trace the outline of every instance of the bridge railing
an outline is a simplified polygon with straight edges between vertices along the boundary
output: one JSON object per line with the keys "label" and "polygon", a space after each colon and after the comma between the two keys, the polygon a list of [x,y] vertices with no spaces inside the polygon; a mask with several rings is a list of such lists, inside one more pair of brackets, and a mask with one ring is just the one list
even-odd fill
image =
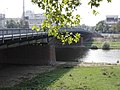
{"label": "bridge railing", "polygon": [[38,31],[37,33],[37,31],[26,28],[22,29],[23,28],[19,29],[15,28],[12,28],[8,29],[0,29],[0,40],[2,40],[3,44],[5,40],[8,39],[12,39],[12,40],[16,38],[17,38],[21,39],[22,37],[35,36],[42,35],[46,34],[46,32]]}
{"label": "bridge railing", "polygon": [[4,35],[2,34],[7,35],[18,34],[22,33],[21,34],[31,33],[35,33],[36,31],[35,30],[27,29],[0,29],[0,35]]}

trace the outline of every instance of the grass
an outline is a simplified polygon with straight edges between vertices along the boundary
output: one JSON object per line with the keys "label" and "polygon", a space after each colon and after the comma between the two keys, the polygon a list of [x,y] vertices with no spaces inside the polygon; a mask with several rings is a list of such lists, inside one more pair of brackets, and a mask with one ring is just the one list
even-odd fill
{"label": "grass", "polygon": [[[92,41],[88,41],[83,44],[87,47],[85,48],[91,48],[92,45],[94,45],[98,47],[100,49],[101,49],[104,42],[102,41],[90,40]],[[120,42],[116,41],[108,41],[109,45],[110,43],[110,48],[113,49],[120,49]]]}
{"label": "grass", "polygon": [[5,88],[1,88],[1,90],[120,90],[120,66],[116,66],[118,65],[114,66],[99,66],[83,67],[65,68],[57,68],[57,69],[47,73],[41,74],[31,80],[27,81],[25,81],[22,83],[13,87]]}

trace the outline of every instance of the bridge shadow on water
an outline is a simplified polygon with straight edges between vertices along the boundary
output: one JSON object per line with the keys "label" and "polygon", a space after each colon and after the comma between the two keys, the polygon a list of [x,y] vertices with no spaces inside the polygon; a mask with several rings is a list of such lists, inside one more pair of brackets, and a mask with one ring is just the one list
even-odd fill
{"label": "bridge shadow on water", "polygon": [[79,60],[81,59],[79,58],[83,58],[87,53],[88,49],[87,49],[84,47],[65,47],[59,48],[60,47],[56,48],[56,60],[59,61],[70,61],[79,62],[83,62]]}

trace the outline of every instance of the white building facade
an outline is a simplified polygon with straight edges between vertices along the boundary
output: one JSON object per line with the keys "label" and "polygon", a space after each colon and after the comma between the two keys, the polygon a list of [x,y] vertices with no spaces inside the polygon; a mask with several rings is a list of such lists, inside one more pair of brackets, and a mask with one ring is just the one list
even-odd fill
{"label": "white building facade", "polygon": [[[37,26],[41,26],[42,22],[47,18],[42,14],[36,14],[33,12],[29,10],[30,11],[26,11],[25,14],[25,21],[27,21],[29,25],[29,28],[32,28],[32,26],[37,25]],[[10,20],[14,20],[16,22],[21,22],[19,21],[23,19],[21,18],[5,18],[5,14],[0,14],[0,28],[7,28],[5,26],[6,22]]]}
{"label": "white building facade", "polygon": [[106,18],[106,23],[110,26],[115,25],[119,20],[118,15],[107,15]]}
{"label": "white building facade", "polygon": [[26,11],[25,16],[25,17],[29,24],[29,28],[32,28],[33,25],[41,26],[42,22],[47,18],[42,14],[35,14],[34,12],[30,11]]}

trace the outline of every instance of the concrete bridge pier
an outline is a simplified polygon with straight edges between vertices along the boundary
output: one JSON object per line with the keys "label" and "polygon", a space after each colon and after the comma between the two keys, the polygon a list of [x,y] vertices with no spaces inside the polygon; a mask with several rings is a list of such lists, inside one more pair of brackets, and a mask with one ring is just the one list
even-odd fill
{"label": "concrete bridge pier", "polygon": [[44,45],[42,46],[38,45],[40,46],[36,45],[26,45],[28,46],[23,46],[11,48],[6,49],[2,50],[0,50],[0,64],[25,64],[40,65],[47,65],[51,64],[54,65],[56,61],[55,52],[55,46],[53,45]]}
{"label": "concrete bridge pier", "polygon": [[49,64],[51,65],[55,65],[56,61],[56,54],[55,49],[55,45],[50,45],[49,48],[49,50],[50,62]]}

